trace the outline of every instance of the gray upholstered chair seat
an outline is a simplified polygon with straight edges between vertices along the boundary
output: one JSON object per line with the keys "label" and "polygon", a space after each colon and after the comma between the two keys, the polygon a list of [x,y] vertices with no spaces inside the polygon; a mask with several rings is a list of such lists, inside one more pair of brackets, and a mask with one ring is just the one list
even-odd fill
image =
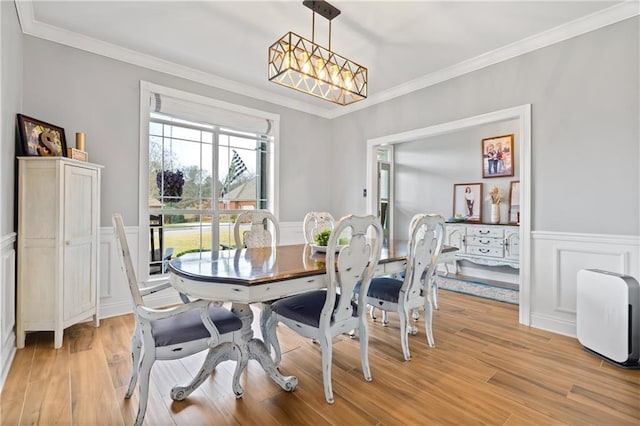
{"label": "gray upholstered chair seat", "polygon": [[369,297],[384,300],[395,303],[398,302],[400,290],[402,286],[403,281],[387,277],[381,277],[372,279],[367,295]]}
{"label": "gray upholstered chair seat", "polygon": [[[156,347],[173,345],[206,338],[210,337],[210,334],[204,325],[200,317],[200,312],[197,308],[173,317],[151,321],[151,327],[155,342]],[[220,334],[224,334],[236,331],[242,328],[242,322],[237,316],[227,309],[219,307],[211,306],[209,310],[210,317]]]}
{"label": "gray upholstered chair seat", "polygon": [[[316,290],[297,295],[284,298],[272,303],[271,308],[272,311],[282,316],[313,327],[319,327],[320,315],[325,303],[327,293],[326,290]],[[357,304],[352,301],[351,304],[353,311],[352,316],[357,317]],[[340,294],[336,295],[335,307],[339,306]]]}

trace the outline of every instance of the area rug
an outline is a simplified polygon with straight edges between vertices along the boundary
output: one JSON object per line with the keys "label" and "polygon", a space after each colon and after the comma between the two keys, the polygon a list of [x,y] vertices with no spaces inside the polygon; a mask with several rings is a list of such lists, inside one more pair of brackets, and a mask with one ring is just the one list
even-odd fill
{"label": "area rug", "polygon": [[496,287],[490,285],[479,281],[465,281],[446,277],[438,275],[436,279],[439,289],[451,291],[503,302],[518,305],[519,301],[519,292],[515,290]]}

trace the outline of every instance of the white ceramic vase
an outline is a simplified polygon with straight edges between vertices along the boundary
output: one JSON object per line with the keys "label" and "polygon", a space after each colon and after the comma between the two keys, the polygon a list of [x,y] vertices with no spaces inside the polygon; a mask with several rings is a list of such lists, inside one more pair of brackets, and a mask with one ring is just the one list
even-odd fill
{"label": "white ceramic vase", "polygon": [[501,223],[500,222],[500,205],[499,203],[497,204],[491,204],[491,208],[490,223],[495,224]]}

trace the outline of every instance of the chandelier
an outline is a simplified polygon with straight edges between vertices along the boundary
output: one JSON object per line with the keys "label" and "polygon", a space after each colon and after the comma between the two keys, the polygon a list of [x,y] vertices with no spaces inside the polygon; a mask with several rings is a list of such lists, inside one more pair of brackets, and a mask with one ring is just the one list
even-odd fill
{"label": "chandelier", "polygon": [[[365,99],[367,95],[367,68],[331,51],[331,20],[340,14],[340,10],[325,1],[302,1],[304,5],[312,10],[312,37],[311,41],[290,31],[269,47],[269,55],[268,72],[269,80],[302,92],[342,105],[347,105]],[[315,43],[315,13],[320,14],[329,21],[329,44],[327,49]]]}

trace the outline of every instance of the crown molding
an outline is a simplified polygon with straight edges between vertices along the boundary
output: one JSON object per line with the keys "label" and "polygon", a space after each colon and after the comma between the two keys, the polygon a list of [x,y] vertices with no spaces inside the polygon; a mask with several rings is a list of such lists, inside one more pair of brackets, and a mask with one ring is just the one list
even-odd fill
{"label": "crown molding", "polygon": [[182,78],[242,95],[272,103],[322,117],[327,118],[330,110],[284,96],[276,94],[212,74],[126,48],[41,22],[35,19],[32,0],[16,0],[15,2],[22,31],[25,34],[82,50],[134,65]]}
{"label": "crown molding", "polygon": [[610,7],[521,40],[442,69],[368,97],[366,104],[360,103],[353,104],[330,114],[331,119],[420,90],[510,59],[587,33],[624,20],[640,15],[640,0],[631,0]]}
{"label": "crown molding", "polygon": [[23,33],[106,57],[171,75],[246,96],[329,119],[336,118],[437,84],[566,40],[636,16],[640,15],[640,0],[629,0],[535,35],[434,72],[408,82],[370,96],[366,100],[344,107],[323,108],[201,71],[76,33],[35,20],[32,0],[15,0],[18,16]]}

